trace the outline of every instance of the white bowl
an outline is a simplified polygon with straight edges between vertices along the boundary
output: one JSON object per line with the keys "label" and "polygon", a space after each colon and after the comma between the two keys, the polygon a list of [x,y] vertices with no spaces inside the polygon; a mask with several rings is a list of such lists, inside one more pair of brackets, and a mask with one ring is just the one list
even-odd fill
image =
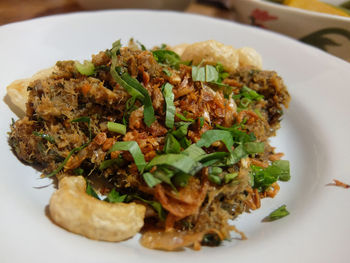
{"label": "white bowl", "polygon": [[[350,62],[350,18],[339,16],[309,11],[260,0],[229,0],[231,7],[233,7],[236,13],[238,21],[282,33],[317,47],[334,55],[344,59]],[[339,5],[344,0],[326,0],[329,4]]]}

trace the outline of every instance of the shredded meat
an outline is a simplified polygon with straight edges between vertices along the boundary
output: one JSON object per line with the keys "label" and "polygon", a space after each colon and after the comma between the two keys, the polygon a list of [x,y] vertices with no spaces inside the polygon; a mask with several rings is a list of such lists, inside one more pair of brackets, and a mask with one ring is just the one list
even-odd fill
{"label": "shredded meat", "polygon": [[[253,210],[260,205],[260,198],[275,196],[280,188],[276,183],[262,194],[250,187],[249,165],[265,167],[272,161],[281,159],[282,154],[276,153],[267,141],[278,129],[283,107],[287,108],[290,98],[281,78],[274,71],[262,71],[247,69],[239,69],[223,80],[224,86],[192,80],[191,67],[183,64],[167,69],[172,75],[165,74],[163,65],[157,62],[151,52],[139,50],[134,42],[130,47],[123,47],[117,55],[118,66],[126,68],[129,75],[139,82],[149,93],[155,114],[155,121],[148,127],[144,121],[144,106],[139,99],[132,101],[129,93],[110,74],[111,60],[110,51],[103,51],[92,57],[96,72],[90,76],[83,75],[77,71],[72,60],[57,62],[57,71],[47,78],[38,80],[30,84],[28,88],[29,94],[26,117],[15,122],[11,127],[9,142],[18,158],[28,163],[39,165],[45,175],[56,170],[75,148],[81,147],[81,151],[76,152],[66,161],[62,170],[67,174],[73,175],[80,171],[91,180],[102,181],[103,191],[109,193],[114,186],[121,194],[138,195],[137,202],[143,203],[147,199],[147,226],[157,226],[156,230],[144,234],[141,242],[148,247],[172,250],[191,245],[198,249],[204,236],[209,233],[214,234],[221,240],[228,237],[233,228],[228,224],[228,220],[233,219],[245,211]],[[130,152],[126,150],[110,151],[115,142],[136,141],[147,163],[164,150],[168,133],[179,131],[182,121],[180,114],[190,121],[180,146],[183,151],[186,143],[197,143],[206,131],[222,126],[226,128],[239,127],[239,131],[256,136],[257,142],[265,142],[265,152],[258,154],[251,158],[245,158],[225,170],[223,175],[230,173],[238,173],[234,183],[216,184],[209,180],[209,168],[205,167],[191,176],[186,185],[176,187],[170,183],[160,183],[152,188],[145,181]],[[162,87],[167,82],[173,85],[174,102],[176,112],[174,128],[166,127],[166,108]],[[245,85],[264,97],[243,107],[241,100],[236,98]],[[127,128],[126,134],[108,130],[108,122],[125,123]],[[217,150],[228,152],[223,143],[217,142],[205,149],[206,153],[213,153]],[[153,203],[161,204],[167,215],[165,220],[160,220]],[[159,168],[155,166],[150,172],[154,172]],[[111,165],[106,165],[106,161],[113,161]]]}

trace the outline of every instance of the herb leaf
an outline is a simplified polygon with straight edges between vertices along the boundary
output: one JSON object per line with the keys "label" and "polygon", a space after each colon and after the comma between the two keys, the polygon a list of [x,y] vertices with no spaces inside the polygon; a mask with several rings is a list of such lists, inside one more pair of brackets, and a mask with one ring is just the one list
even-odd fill
{"label": "herb leaf", "polygon": [[147,170],[153,167],[154,166],[169,166],[177,169],[185,173],[192,174],[196,173],[196,168],[201,166],[200,164],[188,156],[183,154],[162,154],[164,155],[159,155],[155,157],[150,161],[146,167]]}
{"label": "herb leaf", "polygon": [[181,149],[181,145],[180,144],[177,140],[172,134],[168,134],[166,137],[165,141],[164,150],[165,153],[180,153]]}
{"label": "herb leaf", "polygon": [[266,217],[261,221],[265,222],[269,222],[277,220],[282,218],[290,214],[287,210],[286,207],[286,205],[282,205],[282,206],[278,208],[272,212]]}
{"label": "herb leaf", "polygon": [[149,127],[155,120],[154,109],[152,103],[152,101],[147,90],[135,79],[130,76],[127,72],[123,72],[120,70],[122,69],[117,67],[117,70],[120,72],[122,80],[135,90],[141,94],[143,98],[141,100],[144,105],[144,120],[145,124]]}
{"label": "herb leaf", "polygon": [[172,129],[174,125],[174,119],[176,110],[174,104],[174,95],[172,91],[173,87],[170,83],[166,83],[163,87],[162,89],[166,107],[166,118],[165,123],[166,127]]}
{"label": "herb leaf", "polygon": [[120,193],[118,192],[113,188],[111,192],[106,196],[108,197],[103,200],[111,203],[119,203],[124,202],[125,198],[126,200],[127,195],[120,195]]}
{"label": "herb leaf", "polygon": [[142,173],[146,165],[146,161],[145,161],[143,153],[142,153],[140,148],[136,141],[126,141],[124,142],[116,142],[111,148],[108,152],[109,153],[119,150],[125,151],[129,151],[132,156],[137,167],[140,173]]}
{"label": "herb leaf", "polygon": [[158,49],[160,50],[156,50],[152,51],[154,57],[156,61],[160,64],[165,64],[176,69],[178,69],[180,64],[184,63],[181,60],[180,56],[176,53],[170,50],[162,49]]}
{"label": "herb leaf", "polygon": [[213,129],[215,130],[209,130],[203,133],[200,140],[196,143],[198,145],[197,146],[201,147],[205,146],[206,147],[210,147],[212,143],[213,143],[217,141],[221,141],[225,144],[228,151],[231,152],[232,152],[233,141],[231,133],[227,131],[221,130],[217,130]]}
{"label": "herb leaf", "polygon": [[63,168],[70,158],[74,153],[78,152],[87,146],[90,142],[87,143],[79,147],[77,147],[71,150],[67,156],[64,160],[55,170],[50,173],[51,174],[46,175],[46,177],[51,177],[55,175],[59,172],[60,172],[62,168]]}
{"label": "herb leaf", "polygon": [[91,185],[87,182],[86,193],[91,196],[99,200],[101,199],[99,197]]}
{"label": "herb leaf", "polygon": [[112,159],[106,160],[101,163],[99,167],[99,171],[100,169],[101,171],[106,169],[110,167],[115,164],[119,166],[120,165],[122,165],[123,161],[123,159],[119,158],[115,158],[117,159]]}
{"label": "herb leaf", "polygon": [[156,185],[162,182],[161,180],[155,177],[153,177],[155,176],[151,173],[148,172],[143,174],[143,177],[147,185],[152,188]]}
{"label": "herb leaf", "polygon": [[128,199],[133,200],[131,199],[136,199],[140,200],[145,203],[151,206],[158,214],[159,218],[163,221],[164,221],[166,217],[166,213],[162,206],[159,202],[153,201],[148,200],[144,199],[137,195],[128,195]]}
{"label": "herb leaf", "polygon": [[55,143],[55,141],[53,137],[51,135],[38,132],[34,131],[33,133],[34,135],[42,138],[48,141],[53,144]]}
{"label": "herb leaf", "polygon": [[288,181],[290,178],[290,174],[289,161],[285,160],[280,160],[276,161],[274,161],[271,165],[266,168],[263,168],[251,165],[252,170],[251,172],[254,178],[254,188],[258,188],[259,192],[263,192],[275,182],[278,180],[284,181]]}

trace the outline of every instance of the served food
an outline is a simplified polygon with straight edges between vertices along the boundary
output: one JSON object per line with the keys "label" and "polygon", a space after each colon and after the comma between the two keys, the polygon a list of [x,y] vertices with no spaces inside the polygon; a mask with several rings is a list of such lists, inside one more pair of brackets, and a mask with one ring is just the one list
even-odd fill
{"label": "served food", "polygon": [[333,5],[329,3],[326,2],[328,1],[310,0],[306,0],[308,1],[302,0],[266,0],[272,2],[286,5],[291,7],[300,8],[306,10],[335,15],[347,17],[350,17],[350,1],[347,1],[339,5]]}
{"label": "served food", "polygon": [[[284,107],[288,106],[290,96],[281,78],[273,71],[263,71],[260,54],[250,48],[235,49],[215,41],[208,41],[174,47],[164,45],[148,50],[141,44],[132,40],[124,47],[117,40],[109,50],[102,51],[83,63],[71,61],[60,61],[52,68],[30,80],[18,81],[8,87],[8,93],[16,106],[25,112],[25,116],[12,123],[9,142],[18,158],[41,169],[45,177],[57,177],[60,187],[51,197],[49,209],[53,221],[67,230],[93,239],[109,241],[122,241],[141,231],[141,245],[152,249],[175,250],[190,246],[198,250],[201,245],[216,246],[230,237],[230,231],[235,231],[245,239],[245,235],[228,222],[242,213],[258,209],[262,198],[275,196],[279,190],[278,181],[289,181],[289,161],[281,160],[283,155],[269,145],[269,137],[274,136],[279,127]],[[284,209],[282,217],[288,214]]]}

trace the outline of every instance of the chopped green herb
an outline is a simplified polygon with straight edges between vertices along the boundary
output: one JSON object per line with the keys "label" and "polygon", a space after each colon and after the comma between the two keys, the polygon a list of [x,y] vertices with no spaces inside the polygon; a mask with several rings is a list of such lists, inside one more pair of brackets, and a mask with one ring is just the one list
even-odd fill
{"label": "chopped green herb", "polygon": [[162,71],[163,71],[169,78],[172,74],[165,66]]}
{"label": "chopped green herb", "polygon": [[51,174],[46,175],[46,177],[51,177],[55,175],[62,170],[62,169],[68,161],[73,154],[80,151],[81,150],[87,146],[90,142],[87,143],[79,147],[77,147],[71,150],[67,156],[64,160],[55,170],[50,173]]}
{"label": "chopped green herb", "polygon": [[218,175],[210,174],[208,176],[209,181],[218,185],[222,184],[221,183],[221,179]]}
{"label": "chopped green herb", "polygon": [[142,51],[146,51],[147,49],[140,41],[136,41],[136,43],[140,45]]}
{"label": "chopped green herb", "polygon": [[204,125],[204,117],[200,116],[202,117],[199,117],[199,124],[201,130]]}
{"label": "chopped green herb", "polygon": [[217,82],[219,78],[219,74],[215,67],[211,65],[206,65],[205,68],[205,81],[208,82]]}
{"label": "chopped green herb", "polygon": [[152,188],[156,185],[162,182],[161,180],[155,177],[153,177],[155,176],[151,173],[148,172],[143,174],[143,177],[147,185]]}
{"label": "chopped green herb", "polygon": [[244,145],[240,145],[236,147],[232,153],[231,153],[226,162],[226,165],[232,165],[240,161],[240,160],[248,155],[243,146]]}
{"label": "chopped green herb", "polygon": [[131,202],[132,199],[136,199],[140,200],[145,203],[151,206],[158,214],[159,218],[163,221],[165,220],[166,216],[166,211],[165,211],[160,203],[155,201],[152,201],[144,199],[137,195],[128,195],[128,196],[127,200],[128,198]]}
{"label": "chopped green herb", "polygon": [[238,176],[238,173],[228,173],[230,174],[225,174],[224,177],[224,183],[226,184],[230,182]]}
{"label": "chopped green herb", "polygon": [[99,200],[101,199],[99,197],[91,185],[87,182],[86,193],[91,196]]}
{"label": "chopped green herb", "polygon": [[48,141],[53,144],[55,143],[55,141],[53,137],[48,134],[46,134],[34,131],[33,133],[34,135],[42,138]]}
{"label": "chopped green herb", "polygon": [[74,65],[78,72],[83,75],[89,76],[94,74],[95,72],[95,68],[94,64],[90,61],[85,60],[84,63],[84,64],[79,63],[81,62],[75,61]]}
{"label": "chopped green herb", "polygon": [[139,172],[142,173],[144,168],[145,168],[146,164],[143,153],[142,153],[140,148],[136,141],[126,141],[120,142],[118,141],[112,146],[108,153],[119,150],[125,151],[129,151],[132,156],[137,167]]}
{"label": "chopped green herb", "polygon": [[189,122],[193,123],[194,121],[194,120],[190,118],[186,118],[184,115],[180,113],[177,113],[175,114],[176,116],[177,117],[181,120],[185,122]]}
{"label": "chopped green herb", "polygon": [[151,98],[147,90],[140,83],[137,79],[131,77],[127,72],[123,72],[123,71],[120,67],[118,68],[117,66],[117,71],[118,71],[122,80],[135,90],[141,94],[142,94],[141,100],[144,105],[144,120],[145,124],[149,127],[155,120],[154,109],[153,107]]}
{"label": "chopped green herb", "polygon": [[112,165],[116,165],[119,166],[123,164],[123,160],[120,158],[115,158],[117,159],[112,159],[106,160],[101,163],[99,167],[99,171],[100,169],[101,171],[106,169],[112,166]]}
{"label": "chopped green herb", "polygon": [[175,175],[174,174],[173,181],[176,186],[183,187],[187,186],[188,184],[189,178],[192,176],[189,174],[183,173],[179,173]]}
{"label": "chopped green herb", "polygon": [[176,110],[174,104],[174,95],[172,91],[173,87],[170,83],[165,83],[167,84],[164,84],[162,89],[166,107],[166,116],[165,123],[166,127],[172,129],[174,125],[174,119]]}
{"label": "chopped green herb", "polygon": [[264,142],[245,142],[244,145],[245,151],[249,154],[261,153],[264,152],[265,144]]}
{"label": "chopped green herb", "polygon": [[104,199],[104,201],[112,203],[119,203],[124,202],[127,196],[128,195],[120,195],[120,193],[118,192],[113,188],[111,192],[106,196],[108,197]]}
{"label": "chopped green herb", "polygon": [[289,161],[285,160],[279,160],[278,161],[274,161],[271,165],[266,168],[262,168],[257,166],[252,165],[251,167],[252,169],[251,173],[253,174],[254,178],[254,188],[258,188],[259,192],[263,192],[274,183],[278,180],[285,181],[289,181],[290,177]]}
{"label": "chopped green herb", "polygon": [[286,205],[282,205],[282,206],[278,208],[272,212],[266,217],[261,221],[265,222],[269,222],[277,220],[282,218],[290,214],[287,210],[286,207]]}
{"label": "chopped green herb", "polygon": [[188,132],[188,127],[192,124],[190,123],[181,123],[179,127],[174,131],[172,131],[172,135],[173,135],[178,139],[180,139],[186,136]]}
{"label": "chopped green herb", "polygon": [[162,154],[164,155],[159,155],[155,157],[150,161],[146,167],[146,170],[150,169],[154,166],[167,166],[175,168],[185,173],[192,174],[193,174],[197,171],[195,170],[197,167],[201,167],[201,165],[188,156],[183,154]]}
{"label": "chopped green herb", "polygon": [[156,50],[152,51],[153,55],[155,59],[159,64],[163,64],[167,65],[176,69],[178,69],[180,64],[186,64],[186,62],[181,61],[181,59],[179,55],[174,52],[170,50],[162,49],[158,49],[160,50]]}
{"label": "chopped green herb", "polygon": [[228,151],[231,152],[232,152],[233,141],[231,133],[227,131],[222,130],[218,130],[212,129],[214,130],[209,130],[203,133],[200,140],[196,143],[198,145],[197,146],[201,147],[205,146],[206,147],[210,147],[212,144],[213,143],[217,141],[221,141],[225,144]]}
{"label": "chopped green herb", "polygon": [[166,137],[165,141],[164,150],[165,153],[180,153],[181,149],[181,146],[177,139],[171,134],[168,134]]}
{"label": "chopped green herb", "polygon": [[108,122],[107,125],[108,130],[112,132],[114,132],[125,135],[126,133],[126,126],[122,124],[112,122]]}
{"label": "chopped green herb", "polygon": [[71,120],[71,123],[85,122],[88,123],[89,137],[89,141],[91,141],[92,137],[91,126],[90,128],[91,122],[91,121],[89,117],[84,116],[82,117],[81,117]]}
{"label": "chopped green herb", "polygon": [[198,158],[206,154],[206,152],[201,148],[195,144],[192,144],[181,153],[187,155],[191,158],[195,160],[196,160],[200,159]]}
{"label": "chopped green herb", "polygon": [[85,171],[81,168],[77,168],[73,170],[74,174],[77,175],[82,175],[84,172]]}

